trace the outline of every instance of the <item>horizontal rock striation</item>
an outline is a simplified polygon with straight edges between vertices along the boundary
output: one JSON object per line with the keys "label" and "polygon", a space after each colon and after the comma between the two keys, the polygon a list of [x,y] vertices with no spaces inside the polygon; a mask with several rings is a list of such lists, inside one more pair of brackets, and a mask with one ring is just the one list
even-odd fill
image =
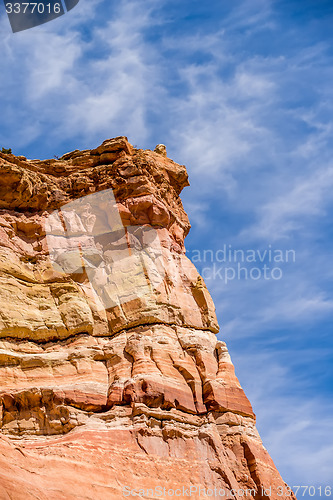
{"label": "horizontal rock striation", "polygon": [[167,158],[164,145],[159,145],[155,151],[134,149],[123,136],[106,141],[96,149],[69,153],[59,159],[39,161],[0,153],[0,428],[0,499],[119,499],[130,491],[144,493],[145,498],[161,498],[159,487],[186,492],[191,488],[191,498],[200,499],[210,488],[224,498],[293,498],[264,447],[256,429],[253,410],[238,381],[225,343],[217,340],[218,327],[214,305],[203,280],[185,254],[184,239],[191,227],[178,195],[188,183],[186,169]]}

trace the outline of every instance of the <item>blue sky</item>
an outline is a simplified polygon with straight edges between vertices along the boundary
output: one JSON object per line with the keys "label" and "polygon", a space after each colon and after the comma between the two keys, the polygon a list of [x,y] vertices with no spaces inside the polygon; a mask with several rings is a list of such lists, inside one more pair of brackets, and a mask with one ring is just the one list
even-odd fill
{"label": "blue sky", "polygon": [[[183,193],[182,198],[193,226],[186,245],[190,257],[198,250],[210,249],[214,254],[225,245],[237,250],[295,250],[295,262],[280,263],[281,279],[234,279],[227,283],[218,276],[206,280],[215,302],[221,327],[220,338],[227,341],[238,376],[257,413],[259,431],[281,474],[290,485],[333,485],[332,384],[332,322],[333,310],[331,257],[333,248],[332,209],[333,167],[333,2],[323,0],[232,0],[191,1],[159,0],[80,0],[78,6],[66,15],[43,26],[13,35],[3,9],[1,10],[0,145],[31,158],[49,158],[71,150],[95,147],[108,137],[126,134],[133,145],[153,149],[157,143],[164,143],[171,158],[187,166],[191,184]],[[236,263],[220,263],[196,262],[198,269],[227,266],[235,268]],[[264,263],[246,263],[248,270]]]}

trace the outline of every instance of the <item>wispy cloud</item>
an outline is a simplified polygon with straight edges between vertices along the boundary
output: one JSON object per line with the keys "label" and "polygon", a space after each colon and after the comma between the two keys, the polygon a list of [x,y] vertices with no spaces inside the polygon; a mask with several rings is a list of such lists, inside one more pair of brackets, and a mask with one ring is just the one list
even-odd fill
{"label": "wispy cloud", "polygon": [[266,204],[265,204],[258,209],[258,217],[259,221],[254,225],[246,228],[241,236],[245,238],[256,239],[260,238],[272,241],[290,237],[290,233],[300,230],[310,222],[311,218],[326,215],[326,206],[331,203],[331,192],[333,185],[333,165],[329,164],[325,169],[321,166],[314,168],[311,175],[299,177],[299,174],[294,175],[293,184],[290,188],[286,182],[285,192]]}
{"label": "wispy cloud", "polygon": [[[258,419],[257,424],[265,444],[278,467],[283,477],[291,479],[290,486],[303,485],[329,485],[332,478],[330,465],[327,461],[332,454],[333,444],[327,437],[330,433],[332,422],[331,414],[333,409],[331,402],[324,396],[314,395],[311,389],[311,381],[302,379],[301,373],[296,377],[290,364],[290,353],[285,351],[255,352],[253,348],[247,355],[235,356],[235,361],[239,368],[238,374],[253,404]],[[312,348],[312,356],[308,359],[308,363],[320,363],[323,355]],[[307,385],[308,392],[304,395],[304,389]],[[302,357],[304,352],[299,352],[297,356]],[[247,374],[253,373],[250,379]]]}
{"label": "wispy cloud", "polygon": [[[144,34],[154,22],[152,15],[152,2],[147,2],[133,1],[110,6],[106,10],[110,15],[110,21],[101,17],[86,35],[83,26],[87,21],[85,17],[91,13],[92,7],[78,12],[78,19],[72,17],[67,25],[60,24],[61,18],[50,29],[40,28],[21,33],[3,43],[2,64],[10,104],[5,111],[4,117],[7,123],[7,130],[2,132],[4,140],[22,147],[45,133],[45,126],[49,125],[50,140],[55,146],[75,137],[80,141],[100,141],[112,135],[127,134],[137,142],[145,141],[147,136],[147,117],[150,105],[153,109],[163,92],[159,92],[159,76],[156,50],[144,40]],[[20,142],[11,124],[13,120],[12,101],[21,114],[21,129],[32,128],[29,135],[23,134]],[[9,88],[8,81],[15,72],[16,88]],[[101,2],[93,2],[96,10]]]}

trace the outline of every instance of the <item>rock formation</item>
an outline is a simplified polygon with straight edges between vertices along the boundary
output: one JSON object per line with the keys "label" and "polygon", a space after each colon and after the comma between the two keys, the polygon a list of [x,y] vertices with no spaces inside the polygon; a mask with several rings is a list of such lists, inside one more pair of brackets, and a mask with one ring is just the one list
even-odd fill
{"label": "rock formation", "polygon": [[213,303],[203,280],[185,255],[184,239],[191,227],[178,195],[188,183],[187,170],[166,157],[165,147],[155,151],[134,149],[124,136],[105,141],[98,149],[71,152],[58,159],[41,161],[0,153],[0,404],[0,499],[97,500],[139,496],[147,498],[192,497],[275,499],[292,497],[264,447],[256,430],[253,410],[236,377],[225,343],[217,340],[218,326]]}

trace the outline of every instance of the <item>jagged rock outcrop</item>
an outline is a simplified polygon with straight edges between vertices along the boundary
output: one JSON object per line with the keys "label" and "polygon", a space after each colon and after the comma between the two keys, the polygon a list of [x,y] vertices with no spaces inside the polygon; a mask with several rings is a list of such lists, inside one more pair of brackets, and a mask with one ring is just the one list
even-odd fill
{"label": "jagged rock outcrop", "polygon": [[118,499],[136,493],[147,498],[163,498],[158,492],[170,490],[197,499],[212,491],[224,498],[290,498],[290,493],[262,444],[256,428],[253,410],[238,381],[225,343],[217,340],[218,326],[213,302],[203,280],[185,255],[184,239],[191,227],[178,195],[188,183],[186,169],[167,158],[165,148],[161,146],[154,151],[134,149],[123,136],[106,141],[95,150],[75,151],[55,160],[38,161],[0,153],[0,426],[0,499],[24,500],[35,499]]}

